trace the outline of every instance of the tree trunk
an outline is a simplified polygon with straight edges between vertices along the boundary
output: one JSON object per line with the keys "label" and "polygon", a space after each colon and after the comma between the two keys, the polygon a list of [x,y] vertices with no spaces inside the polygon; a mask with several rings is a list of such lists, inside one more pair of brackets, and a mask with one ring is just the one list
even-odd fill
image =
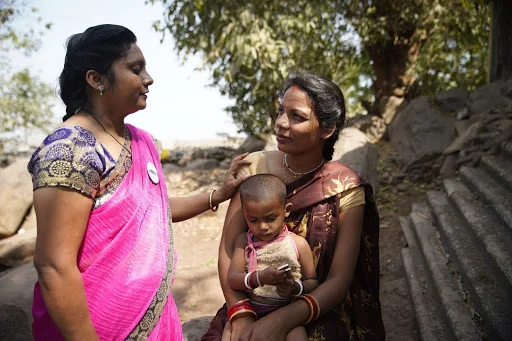
{"label": "tree trunk", "polygon": [[489,74],[490,82],[498,80],[505,80],[512,79],[512,26],[510,22],[512,19],[512,0],[493,0],[491,12],[491,26],[490,49],[490,70]]}
{"label": "tree trunk", "polygon": [[411,71],[419,56],[419,43],[405,44],[397,44],[389,43],[385,45],[380,44],[365,46],[370,58],[373,62],[373,67],[376,77],[375,81],[373,85],[375,97],[374,105],[371,114],[381,114],[378,109],[381,98],[387,96],[393,96],[401,98],[407,97],[410,88],[414,82],[414,78]]}

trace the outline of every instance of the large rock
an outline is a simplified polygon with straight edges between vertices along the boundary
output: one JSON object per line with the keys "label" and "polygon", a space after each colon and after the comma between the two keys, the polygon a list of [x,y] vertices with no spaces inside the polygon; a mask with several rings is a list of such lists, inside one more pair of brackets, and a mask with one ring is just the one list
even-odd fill
{"label": "large rock", "polygon": [[197,159],[190,162],[189,162],[185,168],[187,170],[210,170],[219,167],[219,163],[217,160],[213,159]]}
{"label": "large rock", "polygon": [[369,142],[376,143],[380,141],[384,136],[386,132],[387,126],[386,122],[381,118],[377,116],[373,115],[357,115],[346,122],[346,127],[353,127],[358,129],[363,132],[366,136]]}
{"label": "large rock", "polygon": [[400,112],[388,129],[393,149],[397,153],[399,161],[404,168],[409,169],[417,165],[435,158],[439,156],[450,144],[454,136],[454,118],[443,116],[439,111],[433,107],[430,101],[427,97],[423,96],[413,100],[404,111]]}
{"label": "large rock", "polygon": [[28,341],[32,340],[31,328],[32,320],[31,309],[34,285],[37,280],[37,273],[32,263],[29,263],[0,274],[0,340],[21,341]]}
{"label": "large rock", "polygon": [[480,87],[471,93],[469,96],[466,104],[470,115],[474,115],[483,113],[487,113],[492,110],[501,110],[508,111],[512,110],[512,99],[506,97],[508,85],[509,84],[501,80],[496,82],[490,83]]}
{"label": "large rock", "polygon": [[184,341],[200,341],[202,337],[207,331],[209,327],[210,323],[214,316],[204,316],[202,317],[195,318],[186,322],[182,325]]}
{"label": "large rock", "polygon": [[30,261],[33,259],[37,234],[36,223],[36,218],[34,209],[32,208],[30,213],[26,220],[23,224],[18,233],[10,237],[0,240],[0,265],[6,267],[15,267]]}
{"label": "large rock", "polygon": [[260,137],[258,136],[250,136],[245,140],[239,148],[237,152],[237,154],[242,154],[248,152],[250,153],[262,150],[265,148],[266,141]]}
{"label": "large rock", "polygon": [[33,197],[31,177],[27,170],[28,158],[23,158],[16,161],[7,167],[0,170],[0,177],[1,181],[0,186],[0,238],[4,238],[13,235],[19,228],[32,204]]}
{"label": "large rock", "polygon": [[456,112],[462,109],[466,106],[466,102],[468,98],[469,94],[467,90],[460,88],[453,88],[443,92],[436,95],[435,100],[437,105],[442,112]]}
{"label": "large rock", "polygon": [[362,178],[371,184],[376,193],[378,189],[377,166],[378,155],[376,147],[370,143],[363,132],[353,127],[342,129],[339,138],[334,147],[333,161],[338,161],[350,167]]}

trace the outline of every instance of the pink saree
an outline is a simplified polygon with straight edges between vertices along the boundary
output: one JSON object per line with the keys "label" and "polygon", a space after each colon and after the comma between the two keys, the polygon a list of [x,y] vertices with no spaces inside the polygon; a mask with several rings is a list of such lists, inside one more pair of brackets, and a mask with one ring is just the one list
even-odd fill
{"label": "pink saree", "polygon": [[[149,134],[130,125],[127,125],[132,141],[132,165],[112,197],[92,212],[77,260],[78,267],[82,275],[89,312],[94,326],[100,340],[183,340],[180,320],[170,289],[173,278],[175,265],[175,256],[172,244],[172,233],[165,178],[161,168],[158,152]],[[52,321],[43,301],[39,283],[35,283],[33,309],[33,335],[35,340],[64,340]],[[153,183],[148,175],[147,164],[152,162],[156,167],[159,180],[158,184]]]}

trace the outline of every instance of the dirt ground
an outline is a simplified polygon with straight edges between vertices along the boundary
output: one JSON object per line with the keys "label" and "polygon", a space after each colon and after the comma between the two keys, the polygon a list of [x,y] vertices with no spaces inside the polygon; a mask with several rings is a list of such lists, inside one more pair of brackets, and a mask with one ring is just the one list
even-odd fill
{"label": "dirt ground", "polygon": [[[411,204],[422,200],[426,191],[438,185],[438,180],[412,180],[409,175],[398,176],[400,186],[398,186],[396,174],[400,174],[398,167],[394,164],[393,157],[389,143],[384,142],[377,145],[380,155],[378,168],[380,180],[380,187],[377,199],[381,219],[380,242],[381,284],[380,292],[384,323],[386,328],[387,340],[394,341],[419,340],[418,332],[401,255],[401,250],[406,243],[397,217],[409,214]],[[224,302],[217,275],[217,252],[221,234],[223,221],[228,204],[224,202],[217,212],[208,212],[187,221],[174,224],[175,246],[178,252],[178,261],[176,277],[173,286],[173,294],[176,300],[182,322],[201,316],[213,316]],[[169,194],[175,196],[205,192],[220,185],[225,170],[220,169],[212,171],[201,171],[178,173],[172,173],[168,176]]]}

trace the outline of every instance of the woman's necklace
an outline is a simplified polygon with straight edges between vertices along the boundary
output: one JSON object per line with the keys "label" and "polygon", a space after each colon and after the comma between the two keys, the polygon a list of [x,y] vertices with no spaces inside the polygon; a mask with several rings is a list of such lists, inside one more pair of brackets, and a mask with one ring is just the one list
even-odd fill
{"label": "woman's necklace", "polygon": [[287,169],[294,175],[294,179],[296,179],[305,175],[313,172],[321,167],[324,163],[324,160],[323,157],[319,165],[312,169],[308,171],[304,172],[296,172],[291,169],[287,162],[287,155],[285,152],[284,156],[283,161]]}
{"label": "woman's necklace", "polygon": [[[94,118],[96,121],[108,135],[109,135],[124,149],[129,153],[131,154],[130,150],[127,149],[126,146],[116,139],[113,135],[109,133],[98,119],[90,112],[88,110],[82,109],[82,111],[84,111]],[[126,126],[125,128],[125,133],[126,131]]]}

